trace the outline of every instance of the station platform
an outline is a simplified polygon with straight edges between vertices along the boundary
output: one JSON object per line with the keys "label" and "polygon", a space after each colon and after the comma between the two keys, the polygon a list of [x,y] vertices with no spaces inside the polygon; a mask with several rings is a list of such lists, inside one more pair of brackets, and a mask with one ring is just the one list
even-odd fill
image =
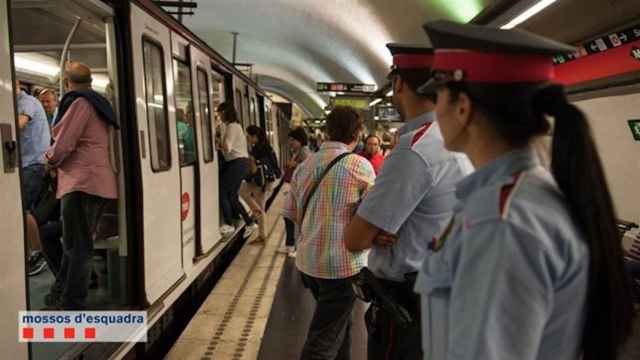
{"label": "station platform", "polygon": [[[305,289],[295,265],[296,260],[276,251],[284,244],[285,232],[280,210],[287,187],[282,187],[266,216],[268,238],[264,243],[256,244],[251,243],[253,236],[249,239],[185,329],[165,358],[170,360],[195,359],[201,360],[214,359],[297,359],[300,355],[315,305],[314,301],[309,291]],[[363,322],[364,304],[359,302],[354,313],[352,360],[366,360],[366,333]]]}

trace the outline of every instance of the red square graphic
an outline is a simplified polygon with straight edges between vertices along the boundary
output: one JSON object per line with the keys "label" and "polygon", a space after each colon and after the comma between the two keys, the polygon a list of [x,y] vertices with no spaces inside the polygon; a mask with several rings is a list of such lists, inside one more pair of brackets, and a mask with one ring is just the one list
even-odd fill
{"label": "red square graphic", "polygon": [[22,337],[25,339],[33,339],[34,337],[34,329],[29,327],[26,327],[22,329]]}
{"label": "red square graphic", "polygon": [[51,339],[55,337],[55,333],[54,328],[44,328],[43,333],[43,337],[46,339]]}
{"label": "red square graphic", "polygon": [[73,328],[64,328],[64,338],[67,339],[71,339],[75,338],[75,329]]}
{"label": "red square graphic", "polygon": [[87,339],[95,339],[96,335],[96,329],[94,328],[85,328],[84,331],[84,337]]}

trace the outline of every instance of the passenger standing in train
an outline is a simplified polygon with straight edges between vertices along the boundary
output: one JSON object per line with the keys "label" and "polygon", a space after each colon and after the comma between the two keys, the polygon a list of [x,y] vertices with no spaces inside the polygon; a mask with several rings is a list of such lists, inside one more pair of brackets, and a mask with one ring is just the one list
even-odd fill
{"label": "passenger standing in train", "polygon": [[[21,149],[23,206],[24,212],[30,212],[37,201],[40,194],[45,173],[45,168],[43,156],[50,144],[50,131],[44,109],[38,100],[21,89],[20,82],[16,81],[15,87],[18,113],[19,132]],[[41,252],[41,245],[38,241],[29,243],[30,252],[28,260],[28,275],[35,275],[46,269],[46,264]]]}
{"label": "passenger standing in train", "polygon": [[357,206],[366,192],[373,184],[375,176],[372,166],[367,160],[353,153],[363,127],[363,119],[357,111],[348,107],[337,107],[327,116],[327,128],[329,140],[323,144],[318,152],[313,154],[295,170],[291,182],[291,188],[285,201],[284,217],[294,220],[299,228],[298,251],[295,265],[301,273],[305,286],[311,291],[317,303],[300,359],[350,359],[351,345],[351,320],[355,297],[350,280],[359,273],[365,262],[366,252],[351,252],[346,249],[343,240],[344,229],[353,216]]}
{"label": "passenger standing in train", "polygon": [[369,328],[368,349],[368,359],[386,359],[413,360],[421,357],[419,313],[419,296],[412,291],[415,277],[426,254],[429,240],[446,225],[455,203],[454,185],[470,172],[472,168],[467,157],[444,150],[442,136],[434,112],[436,97],[435,93],[419,94],[416,89],[431,77],[429,71],[433,58],[433,50],[428,48],[409,47],[389,44],[389,48],[393,56],[394,65],[389,76],[393,87],[393,103],[403,119],[408,120],[396,147],[387,158],[373,188],[364,200],[345,232],[345,241],[348,249],[355,251],[371,248],[368,259],[368,266],[397,304],[405,308],[415,321],[405,327],[381,306],[379,299],[373,301],[365,318]]}
{"label": "passenger standing in train", "polygon": [[255,164],[256,173],[250,175],[241,185],[240,194],[245,202],[247,202],[258,222],[259,232],[254,242],[264,242],[266,239],[265,218],[266,208],[266,201],[271,193],[275,179],[279,176],[279,172],[277,160],[275,153],[268,141],[265,130],[255,125],[252,125],[247,128],[247,138],[251,148],[250,153],[251,159]]}
{"label": "passenger standing in train", "polygon": [[107,100],[91,88],[92,80],[91,72],[88,66],[77,62],[69,62],[63,76],[67,92],[61,101],[59,111],[59,120],[53,130],[54,142],[45,155],[49,167],[57,171],[57,198],[61,199],[63,234],[63,256],[52,293],[48,295],[53,308],[70,309],[83,309],[87,298],[93,248],[93,239],[97,224],[108,201],[118,198],[116,174],[114,173],[110,159],[109,127],[119,128],[112,108]]}
{"label": "passenger standing in train", "polygon": [[[308,137],[306,132],[301,126],[290,131],[288,135],[288,143],[291,156],[285,166],[283,178],[284,183],[290,183],[293,173],[299,164],[300,164],[306,160],[310,153],[308,146]],[[296,255],[295,239],[296,231],[294,222],[286,217],[283,217],[285,225],[286,237],[285,245],[276,251],[287,254],[290,257],[295,257]]]}
{"label": "passenger standing in train", "polygon": [[[554,74],[552,56],[574,52],[575,48],[520,30],[507,30],[440,21],[426,24],[425,28],[436,50],[433,80],[420,89],[438,92],[437,113],[446,148],[466,153],[478,170],[456,186],[458,202],[448,226],[431,244],[430,251],[421,268],[416,288],[422,297],[424,359],[578,359],[591,360],[616,359],[619,348],[631,334],[633,315],[629,287],[623,272],[621,243],[615,220],[614,209],[602,166],[589,126],[583,114],[568,101],[562,86],[551,83]],[[542,167],[530,144],[550,131],[549,117],[554,118],[551,173]]]}
{"label": "passenger standing in train", "polygon": [[38,98],[42,105],[44,109],[49,123],[52,127],[55,125],[54,122],[58,109],[58,99],[56,94],[54,90],[47,88],[45,88],[39,93]]}
{"label": "passenger standing in train", "polygon": [[16,79],[16,98],[18,113],[18,120],[20,131],[21,159],[22,171],[23,204],[25,211],[29,211],[37,200],[38,195],[41,190],[42,182],[45,172],[45,163],[43,157],[49,146],[51,141],[51,136],[45,112],[42,106],[38,100],[21,89],[20,82]]}
{"label": "passenger standing in train", "polygon": [[381,138],[374,134],[371,134],[366,137],[365,142],[365,149],[360,155],[366,158],[370,162],[374,169],[376,175],[378,175],[382,167],[385,158],[382,151],[381,146]]}
{"label": "passenger standing in train", "polygon": [[218,106],[217,110],[225,127],[223,138],[220,149],[222,152],[226,162],[225,168],[221,175],[220,184],[220,199],[224,224],[221,226],[220,231],[223,237],[227,237],[235,232],[234,218],[238,213],[242,216],[247,226],[245,230],[249,233],[255,231],[258,226],[248,214],[239,200],[239,192],[242,181],[250,174],[250,163],[247,142],[243,129],[238,120],[236,111],[232,102],[224,102]]}

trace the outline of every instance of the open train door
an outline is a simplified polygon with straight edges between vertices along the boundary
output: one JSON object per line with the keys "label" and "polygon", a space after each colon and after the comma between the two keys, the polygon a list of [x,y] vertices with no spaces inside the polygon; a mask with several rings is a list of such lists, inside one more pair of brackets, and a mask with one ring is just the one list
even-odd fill
{"label": "open train door", "polygon": [[144,239],[144,267],[146,300],[152,304],[183,278],[181,227],[182,208],[190,206],[181,199],[180,178],[180,165],[177,141],[175,110],[173,104],[174,90],[173,83],[170,29],[132,3],[131,8],[131,29],[135,91],[136,112],[141,172],[143,193],[143,225]]}
{"label": "open train door", "polygon": [[26,309],[25,247],[19,171],[19,151],[17,140],[16,118],[14,107],[14,86],[11,67],[12,61],[9,32],[8,5],[7,0],[0,0],[0,33],[6,35],[0,37],[0,81],[3,85],[0,89],[0,108],[2,112],[0,119],[0,191],[0,230],[3,250],[0,259],[0,309],[0,349],[2,349],[2,357],[8,359],[26,359],[28,355],[28,348],[26,343],[18,343],[18,312]]}
{"label": "open train door", "polygon": [[200,219],[199,223],[201,231],[196,255],[199,257],[207,254],[221,238],[219,231],[219,211],[218,188],[219,184],[218,171],[218,165],[216,161],[216,151],[214,143],[215,136],[213,122],[214,113],[212,109],[211,98],[212,90],[211,86],[212,82],[210,78],[212,69],[209,57],[195,47],[191,49],[191,65],[194,78],[193,84],[194,88],[195,114],[198,139],[197,143],[200,156],[197,161],[199,162],[199,184],[200,208],[198,212]]}

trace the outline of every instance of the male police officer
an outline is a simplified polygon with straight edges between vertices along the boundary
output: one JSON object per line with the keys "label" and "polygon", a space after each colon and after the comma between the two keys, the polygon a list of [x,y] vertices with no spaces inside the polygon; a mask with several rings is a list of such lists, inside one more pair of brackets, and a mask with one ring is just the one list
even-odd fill
{"label": "male police officer", "polygon": [[397,323],[388,311],[377,306],[376,300],[367,312],[366,320],[369,331],[368,349],[369,359],[421,359],[419,298],[413,291],[412,275],[418,271],[431,239],[446,225],[455,202],[454,185],[472,170],[471,165],[466,157],[446,151],[438,125],[435,121],[435,94],[420,95],[416,90],[429,79],[433,55],[433,49],[388,44],[393,57],[393,67],[389,76],[393,89],[393,102],[403,119],[408,120],[401,132],[398,145],[387,158],[373,188],[366,197],[345,232],[345,244],[349,250],[354,251],[370,248],[369,267],[395,302],[405,308],[414,320],[408,327]]}

